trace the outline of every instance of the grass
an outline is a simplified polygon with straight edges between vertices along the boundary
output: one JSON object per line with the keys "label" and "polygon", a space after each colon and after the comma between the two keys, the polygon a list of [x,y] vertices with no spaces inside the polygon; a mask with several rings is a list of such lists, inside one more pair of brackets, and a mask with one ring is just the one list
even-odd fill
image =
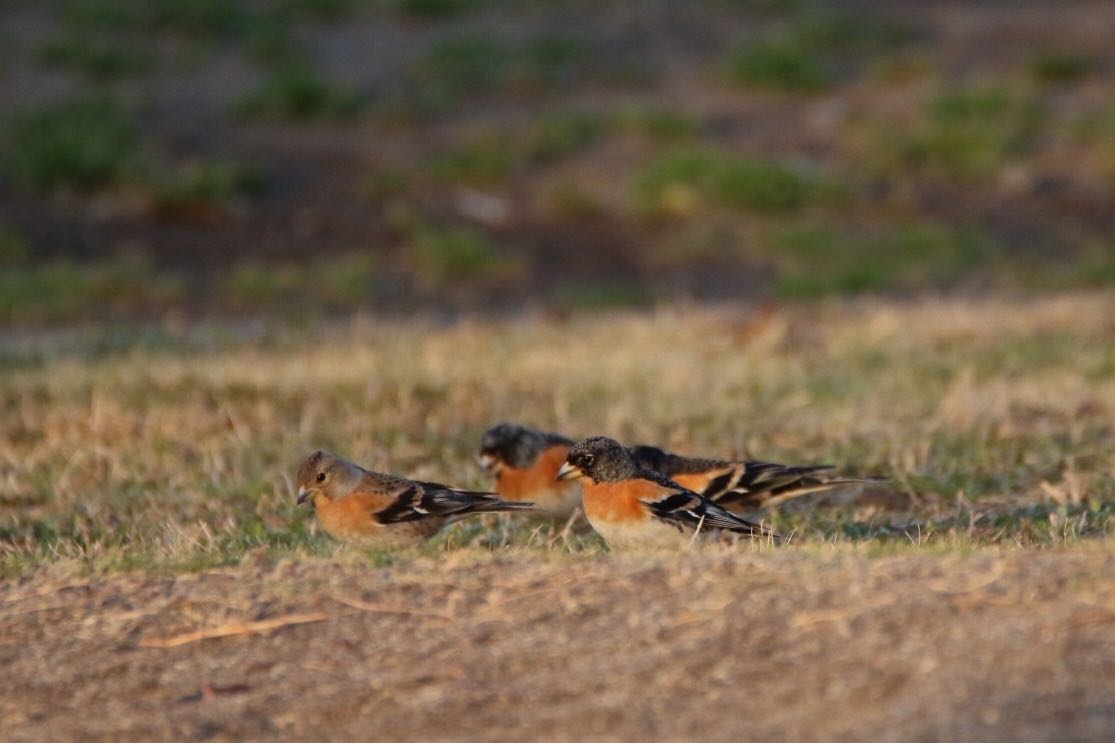
{"label": "grass", "polygon": [[792,298],[818,298],[835,294],[852,295],[862,292],[952,286],[979,267],[993,272],[988,266],[997,258],[1005,258],[1002,248],[974,230],[966,230],[939,225],[915,223],[890,227],[878,225],[867,231],[842,231],[812,227],[793,227],[784,229],[763,248],[776,270],[776,288],[779,294]]}
{"label": "grass", "polygon": [[138,133],[130,115],[123,105],[111,98],[80,98],[42,106],[18,112],[9,119],[5,139],[5,166],[15,180],[28,187],[44,192],[62,187],[85,190],[94,190],[114,183],[127,174],[138,162]]}
{"label": "grass", "polygon": [[466,228],[445,228],[427,225],[417,230],[410,251],[415,277],[419,285],[430,291],[442,291],[507,279],[518,273],[518,265],[513,256],[501,248],[482,232]]}
{"label": "grass", "polygon": [[830,87],[846,74],[846,68],[862,66],[863,61],[880,54],[891,54],[902,47],[913,35],[909,30],[886,21],[827,11],[802,10],[787,26],[778,31],[740,44],[728,56],[726,65],[729,78],[739,84],[759,89],[790,93],[816,92]]}
{"label": "grass", "polygon": [[[379,468],[476,488],[489,484],[471,463],[478,435],[493,421],[511,417],[579,436],[606,431],[627,441],[657,441],[683,451],[799,462],[830,461],[844,472],[887,476],[894,483],[884,498],[766,514],[780,529],[795,531],[802,545],[893,545],[950,551],[989,544],[1062,545],[1109,534],[1114,526],[1110,415],[1115,406],[1115,345],[1102,310],[1111,300],[1107,292],[1022,300],[829,303],[752,316],[744,309],[665,308],[650,314],[575,315],[570,319],[513,318],[446,325],[418,319],[296,329],[278,325],[249,336],[216,325],[155,335],[101,330],[58,345],[31,335],[0,354],[0,407],[9,423],[0,432],[5,490],[0,507],[0,566],[8,577],[59,561],[98,570],[188,570],[243,561],[259,547],[276,557],[334,554],[311,520],[294,506],[289,479],[302,454],[323,445]],[[592,541],[550,548],[546,531],[473,522],[456,527],[442,539],[491,550],[511,545],[533,553],[599,551]],[[352,265],[295,276],[271,295],[277,301],[323,289],[326,274],[374,276]],[[240,269],[242,292],[259,284]]]}
{"label": "grass", "polygon": [[337,86],[305,66],[297,65],[287,65],[271,71],[255,91],[248,93],[235,108],[242,117],[252,119],[272,119],[301,122],[317,120],[341,120],[350,118],[360,113],[366,103],[365,97],[357,91]]}
{"label": "grass", "polygon": [[64,0],[62,4],[62,17],[74,27],[101,29],[154,29],[193,37],[226,36],[240,34],[250,22],[250,14],[245,3],[222,0]]}
{"label": "grass", "polygon": [[699,149],[669,150],[654,158],[637,173],[635,184],[635,202],[644,213],[686,216],[709,204],[732,209],[762,213],[784,213],[798,210],[821,195],[823,190],[818,179],[797,169],[765,160],[738,157]]}
{"label": "grass", "polygon": [[345,255],[322,257],[305,265],[279,261],[266,262],[247,260],[236,263],[220,281],[219,291],[224,303],[234,308],[251,311],[272,310],[304,311],[308,307],[352,307],[367,303],[376,294],[376,261],[369,251],[358,251]]}
{"label": "grass", "polygon": [[1096,62],[1093,58],[1072,52],[1062,51],[1047,51],[1033,54],[1027,61],[1028,72],[1038,81],[1050,84],[1059,84],[1074,83],[1082,79],[1092,72],[1096,66]]}
{"label": "grass", "polygon": [[214,207],[221,208],[234,203],[259,196],[266,187],[266,179],[263,173],[256,169],[236,162],[197,161],[186,161],[169,177],[160,175],[152,187],[152,210],[161,217],[171,217],[181,214],[187,215],[193,212]]}
{"label": "grass", "polygon": [[[308,264],[280,260],[258,261],[247,259],[235,262],[212,278],[181,270],[158,268],[145,256],[125,251],[111,259],[82,263],[66,258],[32,261],[26,258],[31,252],[25,240],[11,232],[0,232],[0,323],[13,327],[30,327],[152,315],[188,309],[203,296],[205,310],[248,314],[265,313],[280,316],[322,313],[341,309],[349,311],[368,305],[377,297],[380,287],[376,261],[370,249],[320,257]],[[163,218],[190,216],[200,210],[218,208],[208,197],[176,195],[173,200],[155,204]]]}
{"label": "grass", "polygon": [[794,37],[778,37],[749,42],[736,49],[731,55],[727,64],[730,77],[734,82],[758,88],[786,92],[810,92],[823,89],[832,82],[833,73],[824,57],[806,43]]}
{"label": "grass", "polygon": [[9,267],[22,265],[28,262],[32,254],[30,246],[24,235],[19,231],[0,223],[0,267]]}
{"label": "grass", "polygon": [[554,300],[557,306],[567,311],[586,311],[595,312],[611,310],[619,308],[646,307],[654,303],[654,295],[646,287],[632,281],[615,280],[606,282],[596,281],[569,282],[554,288]]}
{"label": "grass", "polygon": [[489,185],[503,180],[512,170],[516,163],[516,156],[504,138],[494,134],[487,134],[472,138],[452,148],[439,153],[429,160],[426,166],[432,176],[442,182],[456,184]]}
{"label": "grass", "polygon": [[187,284],[182,276],[172,271],[157,270],[142,255],[125,254],[90,266],[63,259],[19,265],[5,269],[0,276],[0,320],[14,325],[48,323],[115,314],[158,313],[181,305],[186,297]]}
{"label": "grass", "polygon": [[69,99],[17,112],[10,117],[5,134],[5,168],[22,187],[44,194],[62,190],[92,193],[122,186],[135,191],[151,204],[151,214],[163,217],[210,208],[221,208],[233,202],[259,196],[266,184],[266,178],[258,169],[238,162],[195,159],[169,164],[155,157],[153,142],[141,138],[137,114],[113,97]]}
{"label": "grass", "polygon": [[430,19],[440,19],[460,14],[483,6],[487,0],[391,0],[389,4],[393,10],[413,16]]}
{"label": "grass", "polygon": [[590,59],[586,43],[577,38],[557,35],[542,35],[518,41],[508,41],[489,36],[455,34],[444,38],[432,45],[411,67],[409,75],[413,92],[408,93],[423,106],[438,110],[456,105],[475,96],[502,93],[538,94],[567,86],[586,72]]}
{"label": "grass", "polygon": [[110,41],[89,36],[69,33],[45,43],[39,50],[39,59],[46,65],[69,69],[95,79],[110,80],[141,74],[151,69],[153,58],[149,51],[131,42]]}
{"label": "grass", "polygon": [[938,178],[961,183],[975,183],[994,177],[1010,159],[1023,156],[1032,145],[1044,121],[1043,111],[1034,101],[1002,85],[962,86],[943,91],[928,102],[923,119],[908,127],[889,125],[882,135],[874,158],[886,172],[918,173],[925,177]]}
{"label": "grass", "polygon": [[602,115],[590,112],[573,110],[554,113],[541,117],[536,123],[533,131],[529,136],[527,148],[530,158],[543,164],[557,161],[590,145],[599,140],[606,133],[608,121]]}
{"label": "grass", "polygon": [[680,110],[642,105],[624,107],[618,112],[616,124],[620,130],[644,135],[656,142],[674,144],[694,138],[698,133],[698,122],[691,116]]}

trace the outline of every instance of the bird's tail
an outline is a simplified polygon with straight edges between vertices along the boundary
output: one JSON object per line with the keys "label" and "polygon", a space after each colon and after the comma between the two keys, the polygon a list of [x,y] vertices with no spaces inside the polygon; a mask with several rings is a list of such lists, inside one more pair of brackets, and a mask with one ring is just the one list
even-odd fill
{"label": "bird's tail", "polygon": [[845,487],[878,482],[872,479],[839,477],[827,477],[818,473],[828,470],[831,466],[790,467],[764,463],[748,463],[738,479],[727,488],[708,496],[721,506],[735,508],[752,508],[767,507],[809,494]]}
{"label": "bird's tail", "polygon": [[493,495],[484,493],[470,493],[474,500],[467,510],[468,513],[485,513],[502,512],[535,510],[535,504],[531,502],[505,501]]}

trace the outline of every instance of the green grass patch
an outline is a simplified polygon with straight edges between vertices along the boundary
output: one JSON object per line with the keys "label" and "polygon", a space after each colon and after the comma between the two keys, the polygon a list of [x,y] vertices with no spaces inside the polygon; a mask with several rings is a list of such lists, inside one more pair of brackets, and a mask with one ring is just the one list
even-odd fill
{"label": "green grass patch", "polygon": [[250,23],[251,17],[247,4],[228,0],[63,0],[62,17],[76,27],[84,28],[161,30],[201,38],[215,36],[235,35],[244,31]]}
{"label": "green grass patch", "polygon": [[153,208],[156,213],[164,216],[186,213],[209,206],[230,204],[235,201],[260,196],[266,187],[266,179],[261,170],[235,162],[216,162],[196,160],[187,162],[170,175],[157,175],[151,185]]}
{"label": "green grass patch", "polygon": [[773,263],[776,273],[775,286],[778,293],[786,298],[807,299],[831,295],[850,295],[874,291],[944,287],[961,279],[977,268],[990,269],[989,262],[999,254],[997,246],[980,233],[931,224],[912,224],[867,231],[843,231],[820,227],[798,227],[780,230],[763,248],[764,255]]}
{"label": "green grass patch", "polygon": [[454,35],[438,41],[411,67],[408,75],[413,89],[412,96],[422,106],[436,110],[457,104],[473,96],[498,92],[509,93],[536,94],[567,86],[584,73],[590,56],[586,44],[578,39],[564,36],[546,35],[517,42],[502,41],[490,36]]}
{"label": "green grass patch", "polygon": [[1033,143],[1044,122],[1044,112],[1036,103],[999,86],[981,86],[945,91],[928,102],[923,120],[910,127],[888,125],[879,133],[880,141],[875,149],[874,159],[877,167],[886,172],[905,175],[912,171],[925,176],[969,183],[985,180],[999,171],[1010,159],[1024,155]]}
{"label": "green grass patch", "polygon": [[1039,289],[1066,289],[1078,287],[1103,287],[1115,285],[1115,246],[1101,240],[1092,240],[1072,251],[1067,251],[1056,260],[1036,260],[1022,261],[1018,268],[1020,283],[1028,287]]}
{"label": "green grass patch", "polygon": [[280,0],[279,7],[279,13],[284,17],[290,16],[320,21],[336,21],[346,18],[354,9],[354,0]]}
{"label": "green grass patch", "polygon": [[141,255],[126,254],[114,259],[90,264],[81,264],[63,259],[8,268],[0,273],[0,320],[13,325],[66,321],[144,312],[156,313],[181,304],[187,295],[188,284],[181,275],[155,268],[151,262]]}
{"label": "green grass patch", "polygon": [[298,67],[306,64],[308,55],[305,47],[295,37],[290,22],[280,15],[268,14],[255,19],[245,33],[242,48],[247,57],[262,66],[281,70],[290,67]]}
{"label": "green grass patch", "polygon": [[412,16],[431,19],[440,19],[460,14],[480,7],[485,4],[488,0],[390,0],[389,5],[395,11]]}
{"label": "green grass patch", "polygon": [[824,189],[816,177],[776,162],[714,153],[709,151],[685,149],[671,151],[658,156],[644,166],[636,176],[635,191],[636,204],[643,213],[682,216],[708,204],[733,209],[763,213],[784,213],[796,211],[817,198]]}
{"label": "green grass patch", "polygon": [[272,71],[258,88],[245,96],[236,108],[241,117],[284,120],[289,121],[334,120],[351,118],[362,112],[367,100],[357,91],[337,86],[310,69],[300,66],[288,66]]}
{"label": "green grass patch", "polygon": [[511,171],[516,163],[516,157],[505,138],[494,135],[484,135],[468,141],[436,155],[427,162],[427,170],[439,181],[456,184],[491,185],[504,179]]}
{"label": "green grass patch", "polygon": [[606,211],[605,205],[575,181],[567,181],[556,184],[550,191],[548,195],[548,201],[551,211],[560,218],[574,220],[592,219],[604,215]]}
{"label": "green grass patch", "polygon": [[645,307],[653,304],[654,294],[645,286],[625,279],[617,279],[609,281],[591,281],[571,282],[560,285],[554,290],[553,299],[558,306],[567,310],[595,312],[626,308]]}
{"label": "green grass patch", "polygon": [[128,111],[115,100],[107,98],[84,98],[48,104],[33,109],[17,112],[7,123],[5,165],[16,181],[41,192],[46,192],[60,187],[93,190],[115,183],[137,164],[139,152],[136,128]]}
{"label": "green grass patch", "polygon": [[359,251],[344,255],[320,257],[305,264],[280,261],[263,261],[250,260],[236,263],[221,279],[217,289],[222,303],[240,309],[249,310],[287,308],[304,308],[308,306],[351,308],[369,302],[376,294],[377,265],[373,255],[367,251]]}
{"label": "green grass patch", "polygon": [[543,116],[536,122],[530,135],[527,147],[529,157],[536,162],[549,163],[559,160],[597,141],[606,133],[608,122],[602,115],[584,111],[564,111]]}
{"label": "green grass patch", "polygon": [[510,255],[483,232],[467,228],[447,228],[429,226],[418,229],[414,237],[411,249],[414,270],[418,283],[427,288],[438,290],[456,286],[467,286],[498,281],[514,273],[517,265]]}
{"label": "green grass patch", "polygon": [[801,13],[788,32],[791,37],[807,45],[833,54],[848,53],[866,54],[895,51],[916,37],[913,29],[886,19],[836,11]]}
{"label": "green grass patch", "polygon": [[23,265],[28,262],[32,255],[31,245],[23,234],[11,227],[0,224],[0,268]]}
{"label": "green grass patch", "polygon": [[71,32],[46,42],[39,50],[39,59],[46,65],[68,69],[96,79],[115,79],[142,74],[151,68],[153,58],[150,52],[133,41],[115,41]]}
{"label": "green grass patch", "polygon": [[787,13],[800,9],[806,0],[720,0],[721,4],[731,8],[757,12],[772,12]]}
{"label": "green grass patch", "polygon": [[740,84],[762,89],[784,92],[814,92],[826,87],[834,80],[834,74],[827,59],[820,53],[801,40],[789,35],[745,43],[731,53],[727,62],[728,73],[733,81]]}
{"label": "green grass patch", "polygon": [[1077,82],[1092,72],[1096,66],[1096,60],[1091,57],[1067,51],[1046,51],[1033,54],[1027,61],[1027,69],[1035,79],[1041,82],[1051,84],[1061,84]]}
{"label": "green grass patch", "polygon": [[616,125],[620,131],[638,134],[660,143],[677,143],[691,139],[698,133],[698,124],[695,119],[682,111],[648,106],[632,106],[621,109],[616,118]]}
{"label": "green grass patch", "polygon": [[808,11],[803,10],[789,26],[780,32],[743,43],[735,48],[728,56],[726,66],[729,78],[738,84],[765,90],[792,93],[815,92],[829,87],[851,68],[859,68],[864,60],[875,54],[895,51],[912,37],[912,31],[886,21],[841,13]]}

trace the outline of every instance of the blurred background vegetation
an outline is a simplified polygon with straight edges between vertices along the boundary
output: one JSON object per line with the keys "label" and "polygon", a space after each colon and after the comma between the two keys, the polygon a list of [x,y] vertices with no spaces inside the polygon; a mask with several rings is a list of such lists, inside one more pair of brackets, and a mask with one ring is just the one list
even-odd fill
{"label": "blurred background vegetation", "polygon": [[1115,5],[1107,1],[926,3],[913,0],[518,0],[7,0],[0,5],[0,325],[28,327],[91,319],[330,314],[366,308],[397,313],[420,308],[498,311],[525,305],[562,311],[649,304],[669,298],[795,300],[867,293],[1041,291],[1115,283]]}

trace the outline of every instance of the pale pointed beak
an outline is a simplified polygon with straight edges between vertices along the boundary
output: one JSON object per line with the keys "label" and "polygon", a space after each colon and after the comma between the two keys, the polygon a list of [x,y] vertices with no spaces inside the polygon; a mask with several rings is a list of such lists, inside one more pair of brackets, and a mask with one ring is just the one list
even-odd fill
{"label": "pale pointed beak", "polygon": [[301,505],[305,503],[309,498],[309,492],[303,487],[299,487],[298,494],[296,504]]}
{"label": "pale pointed beak", "polygon": [[570,480],[580,478],[584,476],[584,472],[578,467],[566,461],[561,467],[556,474],[555,480],[558,481]]}
{"label": "pale pointed beak", "polygon": [[487,472],[493,472],[497,470],[499,464],[498,460],[494,455],[486,453],[481,453],[477,459],[477,465]]}

